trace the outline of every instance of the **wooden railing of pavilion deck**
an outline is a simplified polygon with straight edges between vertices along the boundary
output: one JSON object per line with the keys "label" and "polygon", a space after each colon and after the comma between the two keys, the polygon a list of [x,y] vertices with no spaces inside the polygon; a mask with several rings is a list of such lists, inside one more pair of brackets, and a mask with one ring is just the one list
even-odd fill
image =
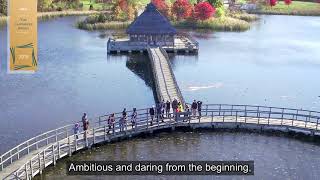
{"label": "wooden railing of pavilion deck", "polygon": [[[149,126],[150,118],[147,109],[138,109],[137,125],[133,128],[129,127],[130,123],[127,121],[123,132],[120,131],[119,120],[121,113],[116,113],[116,123],[110,134],[107,133],[108,127],[106,122],[109,115],[100,116],[98,121],[91,124],[92,128],[88,132],[87,140],[83,138],[84,131],[79,133],[79,139],[76,139],[74,134],[71,133],[73,125],[68,125],[42,134],[22,143],[1,156],[1,168],[10,168],[10,163],[20,159],[14,159],[15,156],[27,156],[27,154],[22,154],[23,150],[29,149],[29,153],[37,150],[31,148],[37,144],[40,149],[40,142],[46,141],[45,146],[35,155],[26,160],[24,164],[17,168],[12,170],[8,176],[3,179],[10,179],[15,178],[28,179],[42,172],[43,169],[51,164],[55,164],[57,160],[68,155],[71,157],[72,153],[89,146],[112,140],[112,139],[160,129],[183,126],[190,127],[197,125],[206,124],[211,127],[218,124],[222,125],[230,123],[241,125],[260,125],[261,127],[283,127],[289,130],[301,130],[312,135],[320,135],[319,126],[320,112],[297,109],[273,107],[244,105],[214,104],[203,105],[202,118],[186,116],[186,122],[176,121],[171,118],[166,118],[164,122],[157,121],[153,126]],[[54,142],[49,142],[49,138],[53,138]],[[39,138],[44,135],[46,138]],[[53,131],[55,135],[50,135]],[[128,111],[129,116],[132,112]],[[58,137],[59,133],[62,137]],[[31,143],[35,138],[35,142]]]}

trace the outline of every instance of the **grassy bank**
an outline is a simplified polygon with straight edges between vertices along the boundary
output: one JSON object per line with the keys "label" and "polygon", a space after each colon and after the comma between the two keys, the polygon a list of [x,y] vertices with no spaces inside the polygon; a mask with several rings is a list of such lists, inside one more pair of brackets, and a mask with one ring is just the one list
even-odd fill
{"label": "grassy bank", "polygon": [[118,22],[110,21],[112,22],[108,22],[100,23],[102,22],[94,23],[90,24],[90,23],[81,22],[77,22],[76,27],[80,29],[92,31],[93,30],[110,30],[121,29],[125,29],[129,26],[131,22]]}
{"label": "grassy bank", "polygon": [[42,12],[38,13],[38,19],[44,20],[53,18],[58,17],[71,16],[88,15],[100,13],[100,11],[56,11],[54,12]]}
{"label": "grassy bank", "polygon": [[229,13],[228,16],[233,18],[243,20],[249,22],[257,21],[259,18],[257,15],[244,13]]}
{"label": "grassy bank", "polygon": [[[39,12],[37,15],[39,20],[46,20],[58,17],[71,16],[87,15],[96,14],[100,13],[100,11],[56,11],[54,12]],[[6,24],[7,18],[6,16],[0,16],[0,26],[2,26]]]}
{"label": "grassy bank", "polygon": [[178,28],[197,29],[208,29],[216,31],[239,31],[237,32],[245,31],[249,29],[250,29],[250,24],[246,21],[230,17],[222,17],[220,18],[216,18],[204,21],[193,22],[187,21],[174,22],[173,25]]}
{"label": "grassy bank", "polygon": [[283,1],[280,1],[276,6],[272,7],[272,8],[268,6],[264,6],[259,10],[253,11],[249,13],[261,14],[280,15],[291,15],[310,16],[320,16],[320,4],[318,3],[310,2],[292,1],[292,4],[288,6],[289,5],[285,5]]}

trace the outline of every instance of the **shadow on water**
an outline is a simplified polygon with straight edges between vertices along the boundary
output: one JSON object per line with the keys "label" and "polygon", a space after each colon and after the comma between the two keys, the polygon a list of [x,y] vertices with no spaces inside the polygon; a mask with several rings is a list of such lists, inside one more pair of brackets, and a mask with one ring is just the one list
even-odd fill
{"label": "shadow on water", "polygon": [[148,87],[152,89],[153,94],[155,102],[158,102],[155,86],[155,84],[152,72],[150,61],[147,55],[145,54],[121,54],[117,55],[108,55],[108,60],[114,60],[118,57],[126,56],[127,60],[126,61],[126,67],[137,76],[143,80]]}

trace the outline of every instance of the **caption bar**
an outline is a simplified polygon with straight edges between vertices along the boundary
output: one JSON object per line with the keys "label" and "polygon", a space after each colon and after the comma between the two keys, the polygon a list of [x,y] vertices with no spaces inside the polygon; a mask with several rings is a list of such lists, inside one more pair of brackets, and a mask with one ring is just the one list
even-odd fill
{"label": "caption bar", "polygon": [[254,175],[254,161],[71,161],[67,163],[66,169],[68,175]]}

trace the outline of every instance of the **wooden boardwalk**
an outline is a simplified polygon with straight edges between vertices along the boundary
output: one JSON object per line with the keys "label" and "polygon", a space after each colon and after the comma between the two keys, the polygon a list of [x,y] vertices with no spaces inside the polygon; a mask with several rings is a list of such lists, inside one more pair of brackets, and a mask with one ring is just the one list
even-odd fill
{"label": "wooden boardwalk", "polygon": [[[84,138],[84,132],[79,133],[77,138],[72,134],[68,133],[73,128],[70,125],[45,133],[45,138],[38,137],[36,143],[21,143],[26,145],[20,147],[17,153],[14,148],[1,156],[1,164],[0,179],[30,179],[38,174],[42,173],[43,169],[50,165],[55,165],[57,160],[66,156],[70,156],[74,153],[82,149],[101,143],[107,143],[111,141],[116,141],[122,138],[129,138],[144,133],[150,133],[164,129],[189,128],[193,129],[198,128],[246,129],[253,129],[261,131],[266,130],[276,130],[286,132],[294,132],[301,133],[319,138],[320,136],[320,112],[297,109],[292,109],[272,107],[241,105],[204,105],[201,113],[201,117],[198,115],[193,117],[187,116],[178,121],[170,116],[162,121],[154,120],[152,127],[150,124],[151,119],[148,113],[148,109],[144,109],[138,110],[137,124],[132,127],[129,118],[124,125],[125,128],[121,131],[119,124],[119,119],[122,113],[116,113],[116,122],[115,127],[109,131],[106,120],[109,115],[100,116],[99,121],[91,123],[93,127],[87,132],[87,138]],[[29,149],[27,154],[22,154],[25,149]],[[31,148],[35,145],[39,146],[36,150]],[[47,142],[43,145],[38,143],[43,141]],[[10,154],[10,157],[4,157],[5,154]],[[48,134],[55,132],[52,137]],[[54,138],[52,142],[47,139]],[[20,158],[14,158],[18,155]]]}
{"label": "wooden boardwalk", "polygon": [[171,64],[167,54],[166,51],[158,47],[154,47],[156,48],[150,48],[148,49],[149,57],[151,62],[153,74],[155,80],[157,97],[160,103],[163,99],[166,103],[167,99],[170,103],[171,102],[175,99],[183,104],[185,102],[179,88],[172,70]]}
{"label": "wooden boardwalk", "polygon": [[[147,51],[147,50],[150,45],[148,45],[144,43],[132,43],[128,38],[116,39],[109,38],[107,45],[107,51],[110,55],[111,53],[132,52],[142,52]],[[174,46],[163,46],[161,47],[167,51],[167,52],[180,53],[194,53],[194,54],[198,53],[199,47],[199,45],[197,41],[190,36],[186,35],[177,35],[174,40]]]}

